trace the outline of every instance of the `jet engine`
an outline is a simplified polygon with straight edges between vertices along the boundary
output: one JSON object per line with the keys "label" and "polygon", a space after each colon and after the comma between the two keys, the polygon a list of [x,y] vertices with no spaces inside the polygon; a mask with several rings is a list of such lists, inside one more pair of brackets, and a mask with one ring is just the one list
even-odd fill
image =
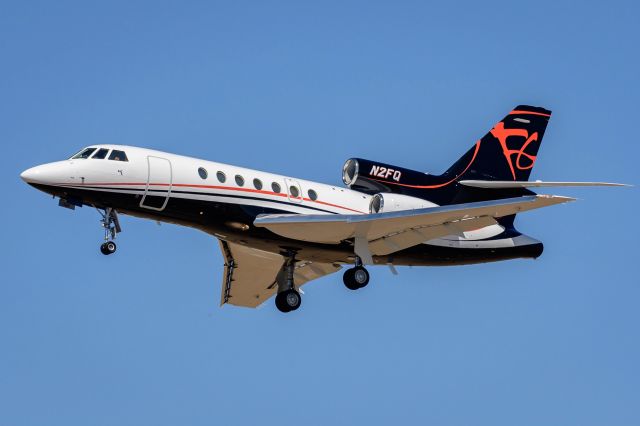
{"label": "jet engine", "polygon": [[392,193],[376,193],[371,199],[369,209],[371,213],[378,213],[418,209],[432,207],[436,207],[437,205],[427,200],[400,194]]}
{"label": "jet engine", "polygon": [[371,161],[357,158],[351,158],[344,163],[343,170],[343,182],[352,189],[370,194],[382,192],[405,193],[415,193],[416,186],[427,185],[432,182],[433,176],[425,173],[391,165]]}

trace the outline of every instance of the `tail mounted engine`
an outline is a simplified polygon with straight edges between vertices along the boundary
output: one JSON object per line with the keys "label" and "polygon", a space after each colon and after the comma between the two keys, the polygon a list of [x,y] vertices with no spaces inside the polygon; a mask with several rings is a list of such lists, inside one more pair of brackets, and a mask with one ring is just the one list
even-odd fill
{"label": "tail mounted engine", "polygon": [[370,194],[375,194],[380,192],[407,193],[416,193],[410,189],[429,184],[433,178],[431,175],[424,173],[400,167],[358,158],[351,158],[344,163],[343,170],[343,182],[352,189]]}

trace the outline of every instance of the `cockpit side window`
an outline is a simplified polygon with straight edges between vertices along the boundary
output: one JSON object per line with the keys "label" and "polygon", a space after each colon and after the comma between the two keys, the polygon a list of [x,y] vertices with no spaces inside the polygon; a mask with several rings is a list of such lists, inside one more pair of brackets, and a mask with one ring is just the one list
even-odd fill
{"label": "cockpit side window", "polygon": [[92,159],[105,159],[109,150],[109,149],[104,148],[100,148],[91,158]]}
{"label": "cockpit side window", "polygon": [[108,160],[121,161],[128,161],[128,159],[124,151],[114,150],[113,150],[109,156]]}
{"label": "cockpit side window", "polygon": [[86,159],[98,148],[87,148],[77,153],[79,154],[74,155],[71,159]]}

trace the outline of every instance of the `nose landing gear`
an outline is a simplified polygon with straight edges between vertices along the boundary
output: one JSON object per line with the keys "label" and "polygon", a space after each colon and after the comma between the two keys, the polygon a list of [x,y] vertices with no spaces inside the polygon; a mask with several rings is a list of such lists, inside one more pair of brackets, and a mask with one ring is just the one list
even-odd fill
{"label": "nose landing gear", "polygon": [[97,209],[102,217],[101,223],[105,233],[104,240],[105,241],[100,247],[101,254],[108,255],[116,252],[117,247],[114,241],[116,234],[122,232],[116,210],[111,208],[105,208],[104,211]]}

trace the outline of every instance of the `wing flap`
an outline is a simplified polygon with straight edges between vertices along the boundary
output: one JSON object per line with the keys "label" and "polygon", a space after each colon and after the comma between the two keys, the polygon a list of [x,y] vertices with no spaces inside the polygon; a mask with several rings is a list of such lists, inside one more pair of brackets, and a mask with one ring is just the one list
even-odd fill
{"label": "wing flap", "polygon": [[409,229],[405,231],[382,237],[376,240],[369,242],[369,249],[372,254],[377,255],[385,255],[411,247],[432,239],[439,238],[449,235],[461,235],[465,232],[476,230],[488,226],[496,224],[495,219],[489,216],[482,216],[474,218],[461,220],[439,225],[434,225]]}

